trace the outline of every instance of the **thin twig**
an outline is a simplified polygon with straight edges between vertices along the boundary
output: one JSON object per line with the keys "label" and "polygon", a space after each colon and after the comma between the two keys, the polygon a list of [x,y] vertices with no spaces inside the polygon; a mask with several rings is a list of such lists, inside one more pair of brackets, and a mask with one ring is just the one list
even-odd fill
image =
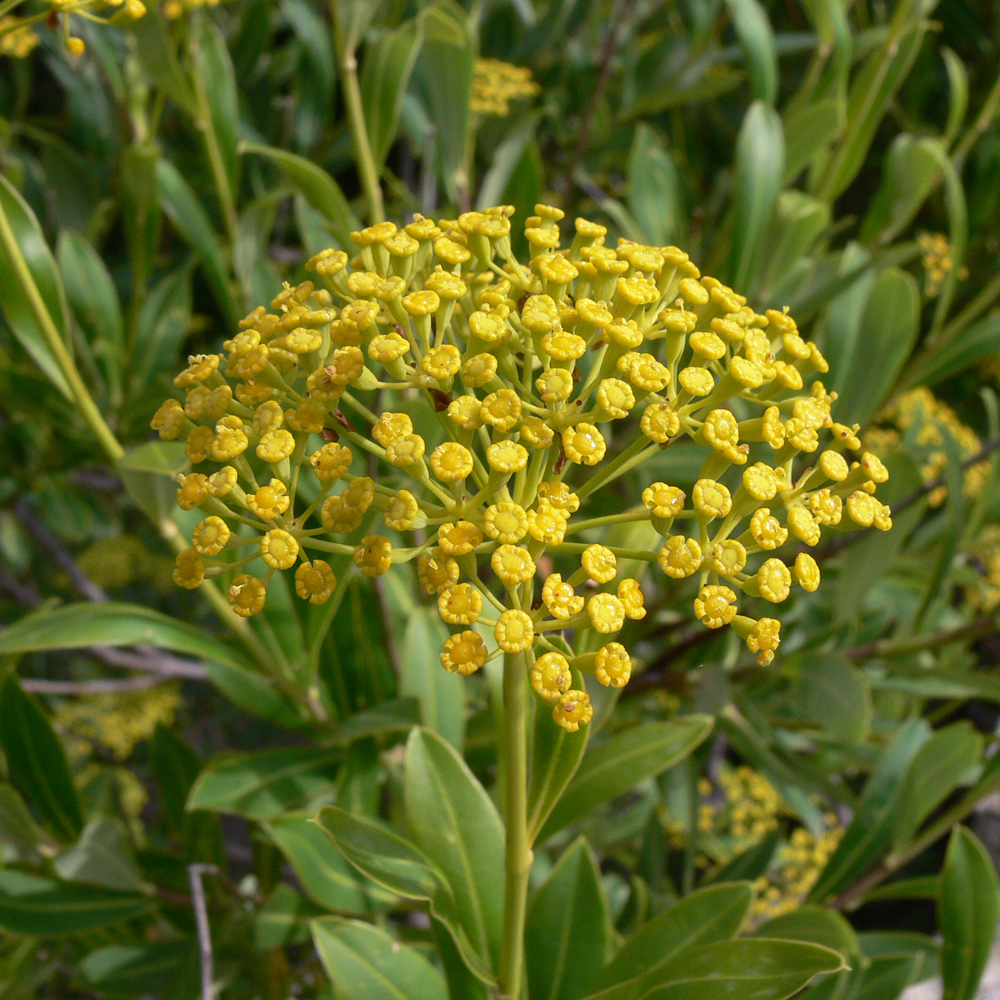
{"label": "thin twig", "polygon": [[214,976],[211,937],[205,896],[201,879],[202,874],[215,874],[217,870],[215,865],[193,864],[188,866],[189,881],[191,888],[191,902],[195,914],[201,966],[201,1000],[214,1000],[215,994],[213,983]]}
{"label": "thin twig", "polygon": [[111,680],[101,679],[82,681],[64,681],[29,678],[20,680],[20,685],[24,690],[39,694],[56,695],[88,696],[110,693],[123,693],[142,690],[164,683],[165,679],[152,674],[147,674],[124,679]]}

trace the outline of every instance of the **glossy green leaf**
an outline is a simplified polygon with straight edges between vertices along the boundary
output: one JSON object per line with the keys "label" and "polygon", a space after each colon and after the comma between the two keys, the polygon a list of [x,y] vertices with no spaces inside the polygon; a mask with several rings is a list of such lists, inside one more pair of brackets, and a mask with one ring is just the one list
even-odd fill
{"label": "glossy green leaf", "polygon": [[882,271],[874,283],[861,320],[862,335],[855,343],[851,355],[841,361],[851,376],[843,383],[838,401],[839,420],[864,424],[880,407],[891,391],[913,348],[919,331],[920,297],[915,279],[908,272],[892,267]]}
{"label": "glossy green leaf", "polygon": [[867,893],[864,898],[866,902],[879,900],[914,899],[934,899],[938,898],[940,881],[938,875],[928,875],[905,879],[901,879],[885,883]]}
{"label": "glossy green leaf", "polygon": [[883,161],[882,182],[871,203],[861,229],[860,240],[865,243],[877,242],[884,244],[897,237],[909,224],[931,192],[940,173],[938,158],[934,153],[941,148],[938,139],[916,137],[905,133],[896,137]]}
{"label": "glossy green leaf", "polygon": [[762,296],[772,295],[774,289],[781,287],[812,252],[823,233],[829,228],[831,219],[829,206],[801,192],[792,190],[782,192],[778,198],[769,236],[767,241],[769,249],[767,263],[761,270]]}
{"label": "glossy green leaf", "polygon": [[922,965],[921,957],[917,955],[896,955],[875,958],[867,961],[864,967],[859,970],[859,981],[855,993],[856,1000],[897,1000],[909,986],[916,981]]}
{"label": "glossy green leaf", "polygon": [[416,606],[407,615],[402,644],[400,650],[402,673],[400,680],[400,693],[416,699],[420,706],[420,713],[423,724],[437,733],[459,750],[463,743],[465,727],[465,689],[462,676],[442,670],[439,652],[448,634],[438,615],[429,608]]}
{"label": "glossy green leaf", "polygon": [[738,933],[748,914],[754,898],[752,886],[745,882],[730,882],[696,890],[656,916],[625,941],[623,947],[595,981],[600,991],[629,982],[638,995],[660,981],[660,969],[693,950],[713,943],[732,939]]}
{"label": "glossy green leaf", "polygon": [[763,253],[764,242],[784,174],[784,139],[781,120],[773,108],[758,100],[751,105],[743,121],[736,145],[734,188],[735,207],[730,268],[733,287],[752,289]]}
{"label": "glossy green leaf", "polygon": [[[476,205],[479,210],[502,203],[508,186],[530,143],[534,138],[537,131],[540,118],[538,112],[522,115],[492,152],[490,164],[482,178],[477,196]],[[516,233],[512,231],[512,237],[516,237]]]}
{"label": "glossy green leaf", "polygon": [[[576,772],[587,746],[589,727],[582,727],[574,733],[569,733],[560,726],[554,725],[549,705],[538,699],[535,704],[530,773],[527,801],[527,826],[529,838],[533,841],[537,833],[543,826]],[[573,671],[573,687],[578,690],[584,690],[582,675]]]}
{"label": "glossy green leaf", "polygon": [[287,176],[298,192],[304,197],[311,207],[323,217],[330,234],[342,248],[351,248],[350,232],[360,228],[360,223],[336,181],[324,170],[304,157],[275,148],[251,143],[242,143],[241,152],[260,155],[274,162]]}
{"label": "glossy green leaf", "polygon": [[752,881],[765,873],[773,857],[780,838],[772,833],[750,848],[734,857],[706,879],[704,885],[712,885],[747,880]]}
{"label": "glossy green leaf", "polygon": [[147,9],[146,14],[129,27],[136,37],[135,54],[144,72],[149,75],[150,79],[179,106],[194,114],[196,107],[195,97],[177,54],[177,46],[172,42],[164,14],[158,5],[154,5],[152,10]]}
{"label": "glossy green leaf", "polygon": [[958,136],[966,116],[969,100],[969,74],[964,62],[952,49],[945,47],[941,51],[949,82],[949,100],[948,113],[942,138],[946,150]]}
{"label": "glossy green leaf", "polygon": [[110,945],[89,953],[80,962],[80,972],[86,985],[100,994],[115,997],[155,996],[167,1000],[195,995],[200,985],[200,966],[197,942],[191,937],[176,940],[145,944]]}
{"label": "glossy green leaf", "polygon": [[960,826],[953,829],[942,871],[938,904],[938,922],[943,940],[941,954],[942,975],[944,982],[943,1000],[970,1000],[975,994],[992,948],[1000,915],[1000,888],[994,863],[980,841],[966,828]]}
{"label": "glossy green leaf", "polygon": [[321,804],[334,798],[337,763],[343,753],[338,747],[298,746],[275,748],[248,754],[227,754],[211,762],[194,784],[187,803],[188,810],[203,809],[241,815],[256,819],[265,819],[287,811]]}
{"label": "glossy green leaf", "polygon": [[809,894],[808,901],[821,903],[831,895],[842,890],[876,864],[891,838],[904,777],[919,749],[930,737],[929,725],[920,718],[909,721],[901,728],[867,781],[854,817]]}
{"label": "glossy green leaf", "polygon": [[643,237],[652,245],[668,245],[678,239],[682,224],[681,181],[672,158],[654,129],[644,122],[635,128],[627,169],[629,211],[641,230]]}
{"label": "glossy green leaf", "polygon": [[116,462],[116,469],[128,493],[153,524],[162,524],[169,519],[176,510],[177,474],[190,468],[190,464],[183,441],[153,440],[130,449]]}
{"label": "glossy green leaf", "polygon": [[311,926],[315,945],[338,998],[345,1000],[448,1000],[448,991],[442,974],[415,950],[392,938],[385,930],[364,922],[325,917],[313,921]]}
{"label": "glossy green leaf", "polygon": [[267,951],[293,944],[303,944],[310,940],[310,921],[324,915],[323,909],[284,882],[279,882],[265,903],[256,912],[253,924],[253,938],[255,950]]}
{"label": "glossy green leaf", "polygon": [[610,915],[595,858],[585,840],[579,839],[567,849],[533,897],[527,916],[525,931],[529,993],[533,1000],[576,1000],[589,992],[604,963],[611,935]]}
{"label": "glossy green leaf", "polygon": [[196,254],[228,325],[235,328],[241,314],[233,296],[227,261],[213,225],[194,191],[173,163],[161,158],[156,165],[156,175],[161,204],[177,231],[190,245]]}
{"label": "glossy green leaf", "polygon": [[919,385],[933,385],[962,372],[987,355],[1000,350],[1000,311],[988,315],[971,325],[939,349],[929,353],[921,363],[908,372],[904,387]]}
{"label": "glossy green leaf", "polygon": [[896,823],[893,841],[893,850],[900,850],[906,847],[935,808],[945,800],[959,784],[972,778],[983,752],[983,738],[967,720],[947,726],[936,732],[918,751],[906,775],[896,813]]}
{"label": "glossy green leaf", "polygon": [[262,825],[282,851],[295,871],[304,892],[313,900],[327,910],[351,914],[370,914],[375,904],[391,901],[394,897],[377,889],[372,890],[361,881],[357,871],[337,849],[319,826],[305,815],[288,815],[277,817]]}
{"label": "glossy green leaf", "polygon": [[537,839],[540,843],[568,824],[588,814],[595,806],[623,794],[640,782],[669,768],[695,749],[710,733],[713,723],[711,716],[691,715],[669,721],[652,723],[618,734],[586,752],[576,773],[540,830]]}
{"label": "glossy green leaf", "polygon": [[18,853],[29,854],[34,852],[47,840],[47,836],[39,827],[23,799],[12,785],[0,782],[0,858],[7,855],[1,848],[8,848]]}
{"label": "glossy green leaf", "polygon": [[772,28],[766,12],[758,0],[725,0],[738,39],[742,49],[749,75],[752,98],[774,105],[778,89],[778,67]]}
{"label": "glossy green leaf", "polygon": [[469,970],[481,981],[490,983],[494,980],[488,968],[478,956],[459,922],[457,903],[443,873],[412,843],[383,826],[354,816],[336,806],[328,806],[321,811],[317,819],[318,825],[356,868],[377,884],[399,895],[429,902],[431,913],[447,931],[456,951]]}
{"label": "glossy green leaf", "polygon": [[[6,759],[7,771],[12,783],[55,835],[64,840],[75,840],[83,827],[83,818],[69,765],[61,744],[35,697],[23,691],[13,675],[8,675],[0,688],[0,746]],[[0,633],[0,639],[6,638],[16,625]]]}
{"label": "glossy green leaf", "polygon": [[810,102],[788,113],[783,120],[786,149],[784,183],[792,182],[804,168],[818,155],[822,154],[836,133],[841,123],[841,104],[834,97]]}
{"label": "glossy green leaf", "polygon": [[266,677],[235,664],[232,660],[204,659],[203,665],[211,681],[227,699],[239,708],[282,728],[296,730],[308,727],[309,719],[301,705],[282,692]]}
{"label": "glossy green leaf", "polygon": [[[14,241],[38,291],[41,303],[47,311],[56,331],[68,352],[72,354],[69,332],[68,310],[59,271],[33,211],[7,178],[0,174],[0,207],[5,215]],[[16,338],[48,379],[68,399],[72,398],[68,384],[31,307],[30,300],[17,276],[14,262],[0,240],[0,306]]]}
{"label": "glossy green leaf", "polygon": [[156,905],[149,897],[38,877],[10,869],[0,869],[0,927],[13,933],[52,937],[78,933],[118,923],[146,913]]}
{"label": "glossy green leaf", "polygon": [[803,714],[814,724],[822,727],[839,739],[852,743],[861,742],[867,735],[871,724],[872,706],[870,686],[864,674],[843,657],[833,654],[804,657],[796,691],[797,701]]}
{"label": "glossy green leaf", "polygon": [[418,17],[405,22],[393,31],[381,38],[366,51],[360,82],[365,122],[376,170],[380,172],[395,138],[399,124],[403,98],[422,43],[421,21]]}
{"label": "glossy green leaf", "polygon": [[502,922],[504,836],[502,823],[492,801],[455,750],[438,735],[427,729],[415,729],[408,740],[405,767],[405,801],[408,826],[414,843],[444,875],[454,895],[460,923],[479,955],[494,968],[499,959]]}
{"label": "glossy green leaf", "polygon": [[117,817],[98,816],[88,821],[77,843],[61,854],[53,863],[54,872],[67,881],[84,883],[108,889],[141,892],[145,886],[127,830]]}
{"label": "glossy green leaf", "polygon": [[107,269],[98,253],[84,237],[70,230],[62,230],[57,241],[56,255],[70,307],[93,352],[113,393],[120,394],[123,377],[124,355],[124,330],[118,295]]}

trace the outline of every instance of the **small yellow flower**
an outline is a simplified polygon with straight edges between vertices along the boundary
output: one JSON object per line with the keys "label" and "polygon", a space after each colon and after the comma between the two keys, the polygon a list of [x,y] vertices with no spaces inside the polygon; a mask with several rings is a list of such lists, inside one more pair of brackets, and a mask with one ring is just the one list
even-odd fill
{"label": "small yellow flower", "polygon": [[533,689],[540,697],[549,702],[554,702],[570,689],[572,682],[572,677],[568,662],[565,656],[556,652],[547,652],[536,659],[530,673],[530,681]]}
{"label": "small yellow flower", "polygon": [[731,622],[736,614],[736,593],[728,587],[719,585],[708,585],[701,588],[698,596],[694,602],[695,615],[708,627],[714,629],[719,628]]}
{"label": "small yellow flower", "polygon": [[613,594],[600,593],[590,598],[587,604],[587,612],[593,628],[603,634],[610,634],[618,631],[623,627],[626,614],[625,606],[622,600]]}
{"label": "small yellow flower", "polygon": [[215,373],[219,366],[221,359],[220,355],[195,355],[188,358],[189,367],[183,371],[174,378],[174,385],[179,388],[185,388],[203,383]]}
{"label": "small yellow flower", "polygon": [[187,589],[193,589],[199,586],[205,578],[205,567],[200,554],[195,548],[187,548],[178,553],[172,578],[177,585]]}
{"label": "small yellow flower", "polygon": [[413,423],[407,414],[387,411],[381,414],[372,429],[372,437],[384,447],[388,447],[391,443],[413,433]]}
{"label": "small yellow flower", "polygon": [[263,581],[249,574],[239,574],[233,581],[228,592],[228,600],[236,614],[245,618],[260,612],[264,606],[266,598],[266,589]]}
{"label": "small yellow flower", "polygon": [[669,404],[659,403],[651,403],[645,408],[640,424],[640,428],[643,434],[655,443],[663,445],[680,433],[681,426],[679,416]]}
{"label": "small yellow flower", "polygon": [[529,615],[523,611],[516,609],[508,609],[500,615],[494,630],[494,635],[498,645],[505,653],[515,653],[522,652],[532,645],[534,638],[534,625]]}
{"label": "small yellow flower", "polygon": [[781,524],[777,517],[772,514],[769,508],[760,508],[752,515],[749,528],[751,536],[760,548],[767,550],[773,550],[784,544],[788,537],[788,531]]}
{"label": "small yellow flower", "polygon": [[409,433],[400,436],[391,441],[386,448],[386,460],[391,464],[401,469],[409,468],[421,459],[425,451],[425,441],[419,434]]}
{"label": "small yellow flower", "polygon": [[288,510],[290,503],[286,485],[280,479],[272,479],[268,485],[260,488],[254,493],[247,495],[247,507],[262,520],[272,520],[282,515]]}
{"label": "small yellow flower", "polygon": [[487,659],[488,651],[481,637],[476,632],[469,630],[450,636],[445,642],[440,658],[444,668],[450,672],[457,672],[464,675],[470,675],[480,668]]}
{"label": "small yellow flower", "polygon": [[582,691],[570,690],[560,698],[553,711],[553,717],[556,723],[568,732],[574,733],[583,725],[587,724],[593,717],[593,710],[588,694]]}
{"label": "small yellow flower", "polygon": [[509,501],[502,501],[488,507],[484,514],[484,529],[487,536],[504,544],[513,544],[521,540],[527,532],[528,524],[528,518],[526,513],[520,505]]}
{"label": "small yellow flower", "polygon": [[534,539],[547,545],[557,545],[562,543],[566,532],[568,517],[564,512],[546,502],[542,501],[536,510],[528,512],[528,531]]}
{"label": "small yellow flower", "polygon": [[509,588],[528,581],[534,576],[537,568],[527,549],[520,546],[509,544],[502,544],[492,553],[491,564],[494,572],[503,584]]}
{"label": "small yellow flower", "polygon": [[706,519],[726,517],[732,509],[732,500],[730,492],[727,487],[723,484],[711,479],[699,479],[695,484],[692,494],[692,502],[694,509],[699,516]]}
{"label": "small yellow flower", "polygon": [[313,604],[321,604],[326,602],[332,595],[337,583],[336,577],[329,563],[320,559],[310,561],[304,561],[297,567],[295,575],[295,586],[297,595]]}
{"label": "small yellow flower", "polygon": [[454,585],[459,580],[459,568],[455,559],[449,556],[440,549],[434,549],[422,554],[418,562],[418,577],[424,591],[429,594],[438,594],[443,590]]}
{"label": "small yellow flower", "polygon": [[850,519],[857,525],[861,527],[869,527],[873,525],[877,508],[877,502],[867,493],[863,491],[856,491],[847,497],[845,504],[846,511]]}
{"label": "small yellow flower", "polygon": [[599,544],[594,544],[587,547],[581,555],[581,565],[591,579],[600,584],[607,583],[613,580],[617,574],[617,562],[614,553],[608,548]]}
{"label": "small yellow flower", "polygon": [[780,621],[772,618],[761,618],[756,623],[746,639],[747,645],[750,652],[756,654],[758,663],[762,666],[767,666],[773,661],[774,654],[780,643]]}
{"label": "small yellow flower", "polygon": [[[821,530],[819,524],[808,508],[802,505],[795,505],[788,510],[787,521],[788,528],[792,535],[808,545],[813,546],[819,543]],[[867,500],[872,499],[865,494]]]}
{"label": "small yellow flower", "polygon": [[584,606],[584,598],[576,595],[573,587],[568,582],[564,582],[560,573],[552,573],[546,578],[542,591],[542,601],[554,617],[563,620],[567,619],[583,610]]}
{"label": "small yellow flower", "polygon": [[608,416],[614,419],[620,419],[626,417],[635,405],[635,395],[630,385],[621,379],[611,378],[601,380],[596,394],[598,403]]}
{"label": "small yellow flower", "polygon": [[712,568],[718,575],[731,576],[742,571],[746,564],[747,554],[743,545],[737,540],[727,539],[713,545],[711,550]]}
{"label": "small yellow flower", "polygon": [[195,528],[192,534],[192,546],[201,556],[215,556],[223,550],[231,535],[230,529],[223,519],[213,515],[201,521]]}
{"label": "small yellow flower", "polygon": [[809,498],[809,508],[814,517],[819,524],[835,526],[841,522],[843,505],[840,497],[832,493],[830,489],[825,488],[812,493]]}
{"label": "small yellow flower", "polygon": [[412,493],[402,488],[395,495],[387,507],[383,515],[384,524],[392,530],[401,531],[409,530],[413,525],[420,511],[418,502]]}
{"label": "small yellow flower", "polygon": [[642,496],[643,502],[654,517],[665,519],[671,519],[683,510],[686,494],[676,487],[672,487],[662,482],[657,482],[644,489]]}
{"label": "small yellow flower", "polygon": [[447,554],[457,556],[465,555],[473,551],[483,540],[483,534],[475,524],[467,520],[459,520],[444,524],[439,528],[438,543],[441,549]]}
{"label": "small yellow flower", "polygon": [[816,561],[809,553],[801,552],[796,557],[794,565],[795,576],[800,585],[808,592],[813,592],[818,588],[820,581],[820,570]]}
{"label": "small yellow flower", "polygon": [[566,369],[558,368],[550,368],[539,376],[534,383],[543,401],[550,404],[567,400],[572,395],[574,384],[572,373]]}
{"label": "small yellow flower", "polygon": [[781,560],[772,557],[765,561],[758,570],[756,576],[756,582],[762,597],[773,603],[779,603],[787,599],[790,591],[791,575],[787,567]]}
{"label": "small yellow flower", "polygon": [[471,451],[464,446],[455,442],[445,442],[435,448],[430,457],[431,468],[437,478],[444,482],[454,482],[463,480],[473,472],[473,456]]}
{"label": "small yellow flower", "polygon": [[538,485],[537,492],[540,499],[545,501],[552,506],[568,514],[576,512],[580,505],[580,498],[576,493],[572,492],[569,486],[561,481],[555,482],[542,482]]}
{"label": "small yellow flower", "polygon": [[322,482],[332,482],[344,476],[347,472],[353,460],[353,454],[347,446],[334,442],[330,442],[325,444],[311,455],[310,462],[317,477]]}
{"label": "small yellow flower", "polygon": [[375,577],[382,575],[388,571],[391,565],[392,545],[387,537],[379,535],[368,535],[363,538],[360,545],[355,549],[353,556],[353,562],[366,576]]}
{"label": "small yellow flower", "polygon": [[167,399],[153,416],[150,427],[158,432],[160,438],[164,440],[173,440],[180,436],[185,426],[186,419],[183,407],[176,399]]}
{"label": "small yellow flower", "polygon": [[[486,353],[482,353],[473,356],[463,363],[461,369],[461,376],[464,383],[470,388],[478,388],[487,384],[496,375],[497,367],[497,361],[494,355]],[[481,405],[477,398],[476,403],[478,409]]]}
{"label": "small yellow flower", "polygon": [[220,462],[226,462],[231,460],[244,452],[250,443],[243,421],[237,416],[225,416],[217,423],[215,436],[211,446],[211,454],[213,459]]}
{"label": "small yellow flower", "polygon": [[574,463],[593,466],[602,460],[606,452],[606,443],[604,437],[595,425],[583,421],[574,427],[566,428],[562,434],[562,441],[567,457]]}
{"label": "small yellow flower", "polygon": [[461,583],[444,589],[438,594],[438,603],[439,613],[443,621],[452,624],[468,625],[474,623],[482,610],[483,599],[478,590],[469,583]]}
{"label": "small yellow flower", "polygon": [[176,494],[177,503],[183,510],[191,510],[203,504],[210,497],[209,484],[209,478],[201,473],[192,473],[187,475],[182,475],[179,479],[180,484]]}
{"label": "small yellow flower", "polygon": [[502,474],[511,474],[519,471],[527,465],[528,459],[528,451],[521,445],[512,441],[499,441],[488,446],[486,455],[488,464],[491,469]]}
{"label": "small yellow flower", "polygon": [[501,389],[486,396],[482,403],[480,414],[482,421],[502,433],[510,432],[521,419],[522,405],[520,398],[513,389]]}
{"label": "small yellow flower", "polygon": [[555,438],[555,430],[539,416],[530,415],[522,418],[520,429],[520,436],[522,441],[533,449],[544,450],[550,448]]}
{"label": "small yellow flower", "polygon": [[700,568],[703,558],[703,553],[699,542],[693,538],[686,538],[682,536],[670,536],[658,553],[657,560],[664,573],[674,579],[684,579],[694,574]]}
{"label": "small yellow flower", "polygon": [[299,545],[294,536],[282,529],[271,529],[260,538],[260,552],[264,561],[270,568],[283,570],[291,568],[295,564],[299,551]]}
{"label": "small yellow flower", "polygon": [[781,483],[774,469],[761,462],[758,462],[744,470],[742,477],[742,484],[745,491],[755,500],[759,502],[767,502],[773,500],[777,493]]}
{"label": "small yellow flower", "polygon": [[623,606],[626,617],[633,620],[641,620],[647,614],[644,604],[644,596],[638,580],[629,577],[618,582],[617,595]]}
{"label": "small yellow flower", "polygon": [[601,684],[618,688],[625,686],[630,679],[632,667],[632,661],[627,651],[623,645],[617,642],[612,642],[603,646],[596,654],[595,667],[595,675]]}

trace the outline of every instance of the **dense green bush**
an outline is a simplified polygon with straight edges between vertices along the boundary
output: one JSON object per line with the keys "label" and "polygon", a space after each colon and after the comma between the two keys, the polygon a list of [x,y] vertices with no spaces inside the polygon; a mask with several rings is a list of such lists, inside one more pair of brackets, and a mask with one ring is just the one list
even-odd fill
{"label": "dense green bush", "polygon": [[[537,998],[895,998],[911,983],[942,975],[949,1000],[973,997],[998,923],[997,875],[973,828],[978,806],[999,788],[995,620],[1000,608],[998,216],[1000,15],[986,2],[523,0],[481,2],[250,0],[124,3],[9,0],[0,4],[0,660],[0,996],[195,997],[278,997]],[[416,567],[451,487],[394,461],[355,428],[368,412],[406,411],[431,451],[442,439],[452,375],[430,373],[422,391],[352,373],[345,416],[332,389],[323,438],[349,446],[377,496],[365,527],[326,548],[336,580],[297,581],[257,560],[231,568],[233,546],[255,536],[242,502],[182,510],[193,444],[151,432],[187,358],[227,350],[240,414],[238,325],[262,328],[299,296],[317,315],[337,300],[378,298],[313,258],[332,247],[359,256],[353,270],[400,274],[417,289],[436,256],[469,281],[451,318],[387,291],[380,330],[423,339],[449,329],[467,354],[496,353],[499,374],[478,395],[516,385],[529,408],[544,349],[524,331],[533,297],[565,287],[537,267],[558,228],[582,275],[569,294],[606,300],[673,369],[671,404],[694,422],[630,466],[646,390],[619,368],[636,420],[594,407],[609,461],[594,466],[536,428],[539,475],[513,481],[527,509],[544,470],[592,497],[566,530],[617,549],[623,577],[641,576],[645,606],[621,631],[633,673],[624,687],[601,684],[595,614],[540,644],[587,692],[594,716],[556,699],[558,727],[513,647],[464,678],[441,668],[446,629]],[[746,578],[735,628],[709,628],[700,585],[655,567],[669,519],[639,501],[656,479],[693,496],[699,478],[740,484],[739,458],[712,444],[679,369],[662,306],[709,323],[714,307],[666,273],[684,257],[671,249],[643,272],[662,280],[649,315],[586,271],[574,218],[598,222],[621,260],[671,245],[747,299],[717,298],[739,330],[681,362],[719,378],[707,400],[732,411],[754,461],[810,467],[809,447],[761,444],[753,388],[725,386],[726,364],[771,365],[749,331],[798,329],[813,349],[847,458],[879,454],[889,473],[868,513],[794,531],[779,555],[806,580],[775,608],[754,576]],[[420,237],[419,266],[391,262],[368,225],[418,215],[441,220],[457,251]],[[568,298],[559,321],[594,340],[578,364],[588,391],[616,350]],[[392,528],[392,571],[379,541],[351,560],[362,536],[387,530],[379,513],[408,481],[420,511]],[[468,333],[475,307],[510,309],[514,340],[490,351]],[[224,515],[233,535],[217,566],[188,549],[199,522]],[[526,545],[548,579],[584,546],[532,537]],[[304,419],[272,466],[280,478],[322,443]],[[236,572],[269,579],[263,610],[240,598]],[[507,500],[493,465],[472,474],[485,502]],[[460,215],[500,204],[514,208],[508,248],[499,215]],[[320,364],[329,362],[331,318],[318,316]],[[793,417],[790,388],[760,390]],[[529,582],[499,593],[533,608]],[[324,496],[305,474],[300,507]],[[705,524],[695,502],[674,527]]]}

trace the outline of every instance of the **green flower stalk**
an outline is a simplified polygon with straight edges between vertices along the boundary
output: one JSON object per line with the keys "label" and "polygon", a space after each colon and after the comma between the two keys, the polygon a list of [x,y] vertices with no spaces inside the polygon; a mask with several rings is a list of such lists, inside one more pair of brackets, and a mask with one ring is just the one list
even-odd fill
{"label": "green flower stalk", "polygon": [[[191,463],[219,466],[180,477],[178,503],[206,514],[178,559],[174,579],[185,588],[236,569],[228,599],[241,616],[261,612],[273,574],[293,571],[298,596],[317,605],[329,600],[338,583],[330,558],[340,557],[374,578],[409,560],[452,633],[440,654],[444,669],[470,675],[493,657],[504,655],[508,923],[500,983],[506,997],[519,995],[524,894],[531,853],[524,819],[526,690],[528,682],[562,728],[573,733],[594,714],[587,691],[572,684],[574,667],[608,687],[628,684],[633,661],[616,633],[646,613],[641,580],[619,573],[623,559],[655,564],[670,579],[698,578],[694,613],[709,629],[731,626],[765,666],[781,642],[779,619],[739,614],[738,594],[781,604],[796,584],[811,592],[819,585],[819,566],[804,550],[787,562],[776,551],[789,540],[815,547],[824,530],[891,525],[889,510],[873,496],[888,474],[878,458],[862,451],[856,428],[832,421],[833,396],[818,378],[828,364],[783,310],[756,314],[743,296],[705,275],[676,247],[605,246],[606,228],[578,218],[569,246],[562,248],[561,211],[541,204],[525,225],[531,260],[519,262],[511,250],[509,206],[435,222],[419,216],[402,229],[385,222],[353,234],[358,254],[327,249],[307,262],[318,281],[287,287],[244,319],[222,354],[195,356],[175,381],[185,398],[165,401],[152,422],[163,439],[184,439]],[[704,453],[701,471],[690,497],[673,483],[647,482],[639,506],[616,515],[587,517],[587,498],[684,439]],[[608,524],[648,521],[663,539],[658,550],[622,549],[593,539]],[[558,633],[597,633],[597,651],[573,657]]]}

